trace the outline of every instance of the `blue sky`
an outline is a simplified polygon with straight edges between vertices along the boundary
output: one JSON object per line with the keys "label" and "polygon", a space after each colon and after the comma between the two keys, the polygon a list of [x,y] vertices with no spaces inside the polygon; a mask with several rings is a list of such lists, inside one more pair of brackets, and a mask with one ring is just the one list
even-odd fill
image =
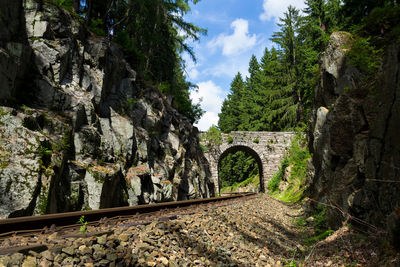
{"label": "blue sky", "polygon": [[187,79],[199,86],[199,90],[191,92],[191,97],[196,104],[202,98],[201,106],[206,112],[196,126],[203,131],[207,130],[212,124],[217,124],[222,102],[229,92],[231,81],[237,73],[241,72],[243,77],[248,75],[248,63],[253,53],[258,59],[262,57],[265,47],[271,48],[273,44],[269,39],[274,31],[278,30],[276,23],[288,6],[292,5],[300,9],[304,8],[304,0],[201,0],[197,5],[191,5],[192,11],[185,16],[186,21],[191,22],[198,26],[208,30],[207,36],[201,36],[200,41],[192,43],[197,59],[197,63],[192,62],[188,55],[184,55],[187,67]]}

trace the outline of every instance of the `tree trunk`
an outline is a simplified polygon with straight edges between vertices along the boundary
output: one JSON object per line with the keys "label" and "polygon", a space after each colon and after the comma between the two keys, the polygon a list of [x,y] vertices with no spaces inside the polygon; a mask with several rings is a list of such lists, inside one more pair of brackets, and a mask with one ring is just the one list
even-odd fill
{"label": "tree trunk", "polygon": [[87,0],[87,8],[88,6],[87,11],[86,20],[85,24],[88,25],[90,24],[90,22],[92,15],[92,0]]}
{"label": "tree trunk", "polygon": [[80,8],[80,0],[74,0],[73,3],[73,8],[76,13],[79,14]]}

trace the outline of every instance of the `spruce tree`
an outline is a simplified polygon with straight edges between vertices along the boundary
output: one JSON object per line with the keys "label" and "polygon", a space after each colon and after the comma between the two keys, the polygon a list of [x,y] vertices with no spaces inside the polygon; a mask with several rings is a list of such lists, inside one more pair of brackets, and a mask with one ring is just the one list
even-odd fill
{"label": "spruce tree", "polygon": [[297,83],[297,77],[299,68],[299,59],[301,42],[298,37],[298,32],[301,22],[298,10],[292,6],[289,6],[287,12],[284,13],[284,17],[279,20],[280,31],[274,33],[271,40],[278,44],[281,50],[280,51],[284,68],[281,74],[281,79],[278,80],[278,84],[279,92],[275,92],[275,93],[271,100],[271,108],[273,112],[272,116],[276,116],[277,121],[274,121],[274,127],[281,130],[294,127],[299,119],[297,116],[299,106],[302,113],[302,95]]}
{"label": "spruce tree", "polygon": [[241,111],[240,118],[241,122],[237,130],[246,131],[252,131],[256,130],[254,127],[254,122],[260,115],[260,110],[254,101],[257,97],[257,88],[259,85],[259,75],[260,67],[256,57],[253,54],[249,63],[249,77],[246,78],[245,86],[242,95],[241,101],[239,106]]}
{"label": "spruce tree", "polygon": [[240,73],[237,73],[231,84],[230,93],[227,97],[223,102],[221,109],[221,113],[219,115],[219,120],[218,125],[221,131],[225,133],[229,133],[229,132],[238,130],[239,126],[241,123],[240,119],[242,111],[240,107],[243,93],[245,86],[243,79]]}

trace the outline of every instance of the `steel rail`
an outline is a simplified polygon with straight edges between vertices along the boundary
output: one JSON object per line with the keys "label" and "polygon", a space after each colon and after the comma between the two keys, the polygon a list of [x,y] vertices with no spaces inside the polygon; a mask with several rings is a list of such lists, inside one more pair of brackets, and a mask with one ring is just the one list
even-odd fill
{"label": "steel rail", "polygon": [[97,210],[81,211],[70,212],[33,216],[20,217],[4,219],[0,220],[0,234],[5,233],[23,231],[36,230],[55,225],[58,226],[56,227],[76,224],[80,217],[83,216],[87,222],[97,221],[103,218],[107,218],[121,216],[126,216],[147,213],[168,209],[172,209],[194,205],[216,202],[249,196],[255,195],[257,193],[244,193],[240,194],[233,194],[229,196],[216,197],[203,199],[188,200],[142,205],[101,209]]}

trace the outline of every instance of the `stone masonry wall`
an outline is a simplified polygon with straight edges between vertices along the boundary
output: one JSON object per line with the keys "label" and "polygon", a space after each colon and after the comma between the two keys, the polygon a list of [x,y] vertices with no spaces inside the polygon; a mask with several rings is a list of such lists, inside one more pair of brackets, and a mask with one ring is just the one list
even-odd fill
{"label": "stone masonry wall", "polygon": [[[266,188],[269,181],[278,170],[283,159],[289,147],[291,140],[296,134],[292,132],[258,132],[237,131],[227,134],[222,134],[222,144],[216,147],[211,147],[205,154],[209,164],[212,177],[215,187],[215,192],[219,192],[218,173],[218,165],[220,161],[225,155],[224,155],[227,151],[234,152],[241,150],[253,150],[259,158],[262,164],[262,177],[260,177],[261,191]],[[201,138],[203,146],[206,141]]]}

